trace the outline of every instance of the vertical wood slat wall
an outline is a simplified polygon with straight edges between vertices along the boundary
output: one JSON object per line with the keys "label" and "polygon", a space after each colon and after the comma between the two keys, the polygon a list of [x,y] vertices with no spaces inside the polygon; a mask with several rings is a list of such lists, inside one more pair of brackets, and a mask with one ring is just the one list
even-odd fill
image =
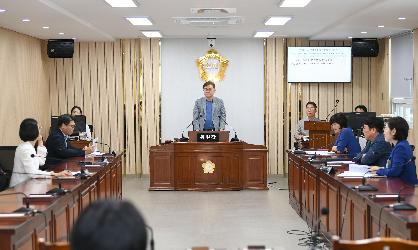
{"label": "vertical wood slat wall", "polygon": [[[70,59],[48,59],[50,97],[51,101],[50,108],[50,115],[57,115],[68,113],[74,105],[80,106],[87,118],[88,124],[92,124],[94,128],[93,136],[99,138],[99,141],[109,144],[114,151],[126,151],[125,174],[149,174],[148,155],[149,147],[158,144],[159,139],[160,75],[160,47],[158,39],[126,39],[113,42],[87,42],[75,43],[74,57]],[[107,147],[101,147],[102,151],[107,151]]]}
{"label": "vertical wood slat wall", "polygon": [[21,141],[19,137],[19,126],[22,120],[26,118],[35,118],[44,129],[41,131],[44,137],[47,135],[47,126],[49,126],[50,120],[48,113],[46,111],[49,107],[48,85],[46,84],[48,76],[48,67],[45,62],[46,57],[46,48],[41,40],[6,29],[0,27],[0,84],[1,88],[0,109],[0,124],[2,124],[0,132],[0,146],[13,146],[18,145]]}
{"label": "vertical wood slat wall", "polygon": [[336,98],[340,101],[338,106],[332,114],[338,112],[352,112],[354,107],[360,104],[366,105],[370,111],[375,111],[379,114],[384,113],[389,113],[390,104],[389,95],[389,44],[388,39],[379,40],[380,51],[377,58],[364,58],[354,57],[352,64],[352,83],[287,83],[286,74],[286,66],[287,47],[304,46],[350,46],[352,41],[311,41],[307,39],[298,39],[268,38],[266,42],[265,50],[266,84],[266,144],[269,150],[269,174],[287,174],[287,166],[286,150],[290,148],[294,141],[293,136],[296,131],[296,124],[305,114],[304,104],[309,101],[314,101],[318,106],[317,116],[324,120],[334,107]]}

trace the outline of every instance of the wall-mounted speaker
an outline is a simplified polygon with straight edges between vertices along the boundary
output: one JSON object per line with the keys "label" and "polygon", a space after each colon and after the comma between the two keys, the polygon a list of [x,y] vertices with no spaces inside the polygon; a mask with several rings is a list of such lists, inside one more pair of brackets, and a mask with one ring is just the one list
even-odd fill
{"label": "wall-mounted speaker", "polygon": [[379,47],[378,42],[376,38],[353,38],[352,41],[352,56],[355,57],[377,57],[379,52]]}
{"label": "wall-mounted speaker", "polygon": [[49,41],[48,39],[47,49],[48,57],[51,58],[71,58],[73,57],[74,49],[74,40],[72,39],[50,39]]}

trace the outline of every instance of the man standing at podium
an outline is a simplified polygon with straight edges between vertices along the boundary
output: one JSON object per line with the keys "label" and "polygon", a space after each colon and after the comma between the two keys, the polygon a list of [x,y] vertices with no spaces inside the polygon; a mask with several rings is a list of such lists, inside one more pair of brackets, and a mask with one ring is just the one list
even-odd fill
{"label": "man standing at podium", "polygon": [[208,81],[203,84],[204,97],[197,99],[194,106],[193,113],[193,130],[217,131],[225,129],[226,113],[224,105],[223,100],[214,96],[215,92],[216,92],[215,85],[212,81]]}
{"label": "man standing at podium", "polygon": [[315,117],[317,110],[317,106],[315,102],[312,102],[310,101],[306,103],[305,108],[306,117],[300,120],[297,125],[297,131],[295,135],[295,139],[300,140],[304,137],[302,136],[307,136],[309,135],[309,131],[305,130],[304,127],[304,122],[307,121],[320,121],[320,119],[316,117]]}

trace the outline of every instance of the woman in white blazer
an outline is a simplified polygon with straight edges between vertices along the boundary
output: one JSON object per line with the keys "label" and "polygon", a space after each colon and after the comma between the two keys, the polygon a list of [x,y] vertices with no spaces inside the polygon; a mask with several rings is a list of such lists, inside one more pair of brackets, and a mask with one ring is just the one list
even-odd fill
{"label": "woman in white blazer", "polygon": [[[20,137],[23,142],[17,146],[15,153],[13,171],[9,187],[12,187],[26,180],[36,176],[68,176],[72,173],[66,170],[61,172],[57,173],[46,171],[42,171],[38,167],[44,165],[47,153],[47,149],[43,144],[42,136],[39,132],[39,129],[37,121],[31,118],[27,118],[22,121],[20,125],[19,134]],[[37,143],[37,148],[35,151],[35,146]]]}

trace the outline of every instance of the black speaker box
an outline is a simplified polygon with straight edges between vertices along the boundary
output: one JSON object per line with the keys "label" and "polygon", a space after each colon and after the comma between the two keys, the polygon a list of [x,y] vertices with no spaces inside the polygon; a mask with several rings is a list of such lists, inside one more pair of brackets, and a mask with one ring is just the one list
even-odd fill
{"label": "black speaker box", "polygon": [[353,38],[352,41],[352,56],[357,57],[377,57],[379,52],[379,47],[377,39],[373,38]]}
{"label": "black speaker box", "polygon": [[51,58],[71,58],[73,57],[74,49],[74,40],[72,39],[55,39],[57,40],[50,39],[49,41],[48,39],[47,49],[48,57]]}

